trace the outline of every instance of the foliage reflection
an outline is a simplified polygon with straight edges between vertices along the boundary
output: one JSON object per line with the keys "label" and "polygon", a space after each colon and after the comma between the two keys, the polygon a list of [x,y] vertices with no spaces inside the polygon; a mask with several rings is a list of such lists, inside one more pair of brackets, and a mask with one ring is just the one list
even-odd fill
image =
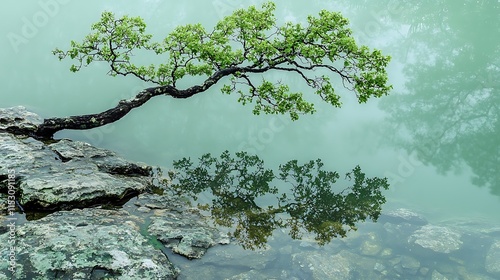
{"label": "foliage reflection", "polygon": [[[263,161],[256,156],[239,151],[234,158],[226,151],[218,158],[205,153],[196,164],[187,157],[174,162],[175,172],[169,172],[172,181],[164,179],[161,184],[174,194],[193,197],[196,201],[202,193],[211,196],[211,203],[199,206],[210,212],[217,225],[234,228],[233,236],[245,249],[263,248],[275,229],[286,228],[293,239],[300,239],[306,233],[312,233],[319,244],[323,245],[336,237],[345,237],[348,231],[356,229],[356,224],[369,218],[376,221],[380,214],[382,204],[386,202],[381,190],[387,189],[389,185],[386,178],[367,178],[358,165],[345,176],[348,186],[335,193],[333,186],[340,177],[337,172],[325,171],[321,160],[309,161],[301,166],[296,159],[279,166],[278,174],[264,167]],[[273,205],[262,206],[261,200],[269,201],[269,197],[273,197]]]}

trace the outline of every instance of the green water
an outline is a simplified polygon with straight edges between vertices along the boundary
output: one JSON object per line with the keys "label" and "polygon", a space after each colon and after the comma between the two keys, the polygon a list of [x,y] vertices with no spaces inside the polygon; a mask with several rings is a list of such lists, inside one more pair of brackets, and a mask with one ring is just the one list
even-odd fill
{"label": "green water", "polygon": [[[388,1],[279,1],[276,15],[280,22],[288,21],[303,22],[308,14],[315,14],[322,9],[341,11],[350,20],[355,35],[360,42],[379,49],[393,57],[388,72],[394,89],[389,96],[360,105],[348,91],[342,91],[344,107],[337,109],[319,105],[317,113],[294,122],[280,116],[253,116],[250,107],[243,107],[235,101],[236,96],[222,96],[218,86],[187,100],[176,100],[158,97],[116,123],[90,131],[64,131],[55,136],[85,141],[97,146],[113,150],[129,159],[170,168],[172,161],[186,156],[197,157],[204,153],[220,154],[223,150],[256,152],[270,168],[292,159],[303,161],[321,158],[326,168],[346,173],[359,164],[369,176],[388,176],[391,184],[384,210],[405,207],[425,214],[428,220],[435,222],[452,219],[478,220],[500,225],[500,124],[499,120],[500,86],[500,4],[497,0],[485,1],[428,1],[424,2]],[[98,1],[54,0],[28,1],[5,1],[1,8],[0,51],[0,107],[23,105],[45,117],[93,113],[108,109],[121,99],[131,97],[141,89],[150,85],[130,78],[114,78],[106,76],[106,65],[96,65],[75,74],[69,72],[70,61],[59,62],[50,52],[56,47],[67,48],[69,41],[81,39],[104,10],[144,17],[150,31],[159,39],[178,24],[202,22],[207,28],[238,7],[259,4],[264,1]],[[288,83],[300,89],[300,85],[293,79]]]}

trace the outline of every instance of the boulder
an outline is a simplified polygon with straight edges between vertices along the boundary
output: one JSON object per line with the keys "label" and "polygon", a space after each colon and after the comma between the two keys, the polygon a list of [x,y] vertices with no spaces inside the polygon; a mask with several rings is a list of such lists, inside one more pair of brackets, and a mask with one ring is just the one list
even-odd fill
{"label": "boulder", "polygon": [[428,224],[427,220],[421,215],[408,209],[402,208],[397,208],[399,209],[383,212],[377,222],[384,223],[388,222],[395,224],[407,223],[413,225],[424,225]]}
{"label": "boulder", "polygon": [[426,249],[441,253],[449,253],[460,249],[463,243],[461,240],[461,234],[458,232],[447,227],[432,225],[426,225],[417,230],[409,237],[408,242],[411,244],[415,244]]}
{"label": "boulder", "polygon": [[[61,211],[47,216],[39,220],[27,223],[17,227],[16,246],[17,268],[14,276],[18,279],[176,279],[179,272],[162,252],[154,248],[147,239],[138,232],[135,225],[138,221],[124,211],[97,209],[75,209],[71,211]],[[3,262],[0,266],[0,272],[5,275],[9,275],[7,263]],[[0,243],[7,244],[8,233],[0,235]],[[7,259],[8,249],[3,247],[1,253],[3,259]]]}
{"label": "boulder", "polygon": [[208,221],[199,213],[197,209],[190,209],[186,207],[186,204],[166,196],[162,196],[150,194],[141,194],[134,203],[142,213],[150,213],[143,210],[148,209],[155,209],[150,218],[151,222],[148,228],[148,232],[159,240],[167,247],[171,248],[173,252],[184,256],[190,259],[199,259],[204,255],[208,248],[212,247],[217,244],[226,244],[230,243],[229,237],[213,227],[208,227]]}
{"label": "boulder", "polygon": [[31,131],[35,130],[39,124],[43,123],[43,119],[38,115],[34,113],[28,111],[25,107],[21,106],[9,108],[0,108],[0,131],[5,131],[15,133],[23,133],[27,134]]}
{"label": "boulder", "polygon": [[16,197],[19,202],[27,211],[71,209],[77,207],[84,207],[96,204],[113,203],[118,203],[129,197],[145,191],[150,180],[148,176],[153,168],[142,164],[138,164],[127,161],[110,151],[99,149],[82,142],[67,140],[61,140],[54,143],[46,143],[30,138],[20,138],[7,133],[0,133],[0,189],[6,187],[9,170],[15,170],[17,188]]}
{"label": "boulder", "polygon": [[332,255],[325,251],[302,252],[292,255],[292,259],[293,267],[301,269],[301,274],[297,273],[301,279],[316,279],[320,280],[327,279],[379,279],[379,272],[373,269],[377,263],[376,259],[364,257],[345,250],[343,250],[338,253]]}
{"label": "boulder", "polygon": [[490,247],[487,253],[486,258],[485,266],[486,270],[490,273],[499,275],[500,277],[500,241],[495,241]]}

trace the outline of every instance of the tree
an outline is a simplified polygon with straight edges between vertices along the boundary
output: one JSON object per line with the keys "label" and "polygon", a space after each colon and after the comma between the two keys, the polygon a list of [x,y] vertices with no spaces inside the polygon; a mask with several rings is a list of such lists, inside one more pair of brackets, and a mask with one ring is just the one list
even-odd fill
{"label": "tree", "polygon": [[[31,131],[11,131],[41,138],[52,138],[57,131],[68,129],[90,129],[117,121],[133,109],[139,107],[155,96],[166,95],[175,98],[188,98],[206,91],[224,78],[222,92],[229,94],[235,92],[239,94],[241,104],[254,103],[253,113],[280,114],[288,113],[293,120],[298,120],[299,114],[314,113],[314,98],[305,98],[302,93],[292,91],[287,84],[265,78],[263,74],[273,71],[294,73],[324,101],[336,107],[341,107],[340,96],[334,91],[332,75],[338,77],[343,86],[355,92],[360,103],[365,102],[370,98],[386,95],[391,88],[387,83],[386,67],[390,58],[381,54],[380,50],[371,50],[367,47],[357,45],[348,26],[348,20],[338,13],[322,10],[317,17],[309,16],[306,25],[287,23],[278,27],[274,16],[275,4],[268,1],[259,10],[253,6],[238,10],[218,22],[212,30],[208,31],[200,24],[190,24],[177,27],[161,42],[152,42],[152,35],[146,33],[146,25],[142,18],[126,16],[117,19],[112,12],[104,12],[99,22],[92,25],[91,32],[80,42],[72,41],[68,50],[57,49],[52,52],[60,59],[70,58],[76,62],[69,69],[75,73],[95,62],[103,62],[109,64],[111,76],[132,76],[155,85],[141,91],[132,99],[120,101],[117,106],[101,113],[60,118],[50,118]],[[159,64],[141,65],[134,63],[134,52],[157,55]],[[187,88],[179,88],[179,81],[197,76],[205,81]]]}
{"label": "tree", "polygon": [[[286,228],[293,239],[300,239],[305,233],[312,233],[319,244],[324,245],[336,237],[345,237],[348,231],[357,229],[356,224],[369,218],[376,221],[381,213],[381,207],[386,201],[382,191],[388,189],[389,185],[386,178],[367,178],[358,165],[345,176],[351,182],[343,182],[351,186],[339,188],[335,186],[340,177],[337,172],[323,170],[322,160],[309,161],[301,165],[295,159],[279,166],[279,174],[265,168],[263,161],[256,156],[239,151],[234,158],[225,150],[219,158],[206,154],[200,157],[197,164],[187,157],[173,162],[174,172],[169,172],[169,178],[160,179],[158,186],[174,195],[189,196],[196,200],[202,193],[211,198],[211,204],[198,204],[199,208],[209,211],[216,225],[233,228],[232,236],[245,248],[252,249],[263,247],[275,229]],[[261,197],[276,198],[268,205],[263,205]],[[285,183],[291,186],[283,193],[276,185]]]}

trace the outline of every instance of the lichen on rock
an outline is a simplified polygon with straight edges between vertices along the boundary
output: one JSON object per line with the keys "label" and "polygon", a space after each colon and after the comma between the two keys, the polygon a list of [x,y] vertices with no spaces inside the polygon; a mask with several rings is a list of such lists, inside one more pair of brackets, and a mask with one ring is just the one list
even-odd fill
{"label": "lichen on rock", "polygon": [[[75,209],[71,211],[61,211],[50,215],[42,219],[19,226],[17,233],[18,244],[16,245],[17,267],[15,276],[19,279],[83,279],[101,279],[106,276],[110,279],[175,279],[179,272],[163,253],[149,245],[147,239],[138,232],[127,222],[135,219],[125,211],[94,209]],[[1,244],[7,244],[7,234],[2,234],[0,238]],[[2,250],[1,255],[5,256],[7,250]],[[7,267],[0,267],[0,271],[4,271]]]}

